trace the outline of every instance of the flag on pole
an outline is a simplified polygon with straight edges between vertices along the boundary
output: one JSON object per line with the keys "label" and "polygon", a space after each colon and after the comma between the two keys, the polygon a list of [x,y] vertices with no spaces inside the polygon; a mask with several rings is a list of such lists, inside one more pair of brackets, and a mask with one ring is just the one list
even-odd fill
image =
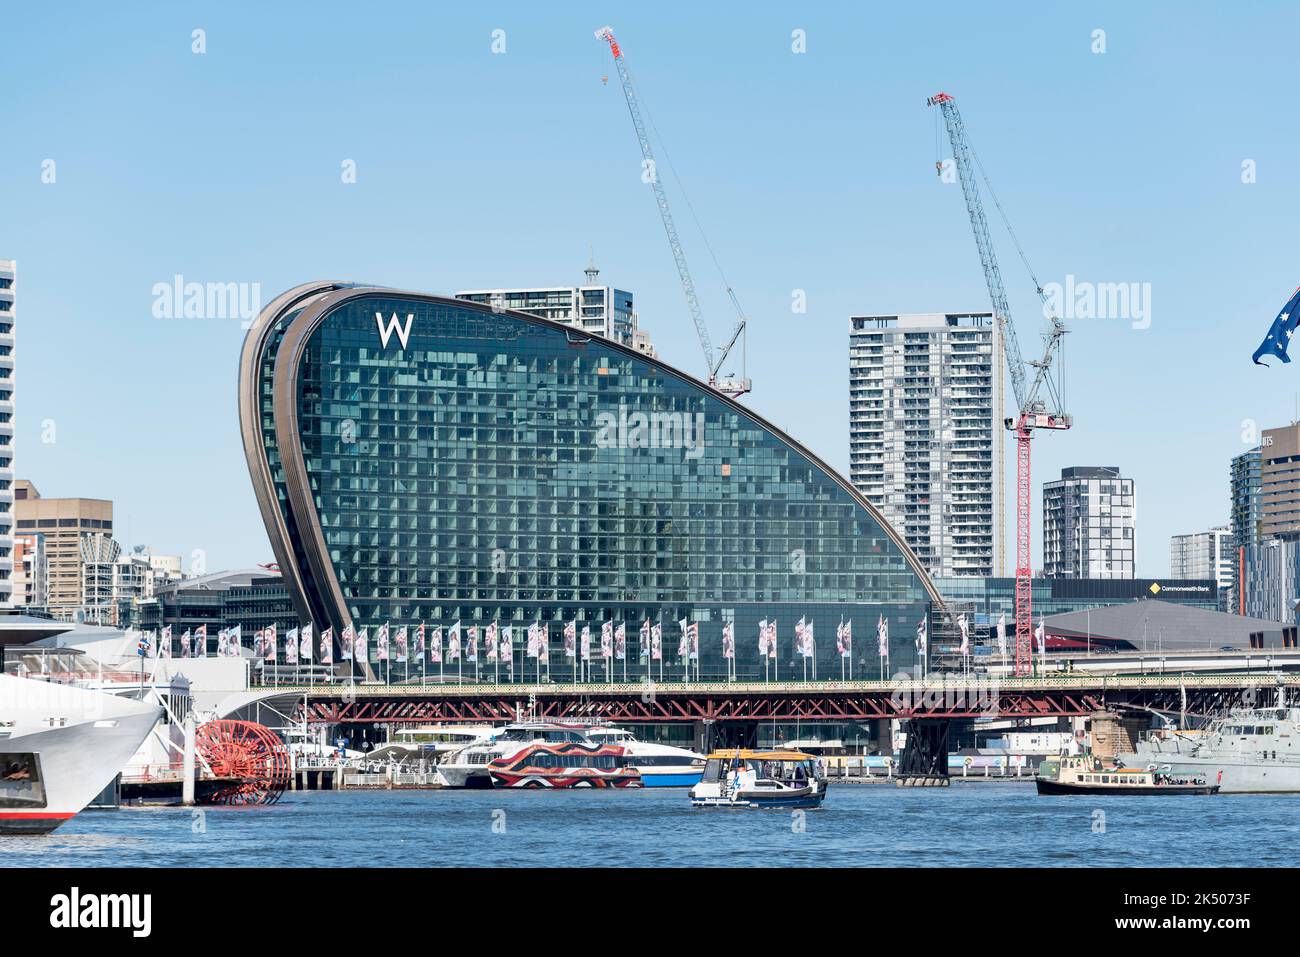
{"label": "flag on pole", "polygon": [[1040,614],[1040,620],[1034,632],[1037,644],[1038,653],[1041,656],[1045,655],[1045,625],[1043,617]]}
{"label": "flag on pole", "polygon": [[166,658],[171,658],[171,652],[172,626],[169,625],[162,628],[160,634],[161,641],[160,646],[161,657]]}
{"label": "flag on pole", "polygon": [[662,661],[662,625],[656,622],[651,628],[650,651],[650,656],[653,661]]}
{"label": "flag on pole", "polygon": [[310,621],[301,628],[299,655],[300,659],[305,662],[310,662],[313,657],[313,627]]}
{"label": "flag on pole", "polygon": [[919,622],[917,628],[917,634],[915,646],[918,653],[923,659],[926,655],[927,647],[927,620],[923,617]]}
{"label": "flag on pole", "polygon": [[625,623],[620,621],[615,629],[614,636],[614,657],[618,660],[626,660],[626,632]]}
{"label": "flag on pole", "polygon": [[1265,354],[1277,357],[1284,363],[1289,363],[1290,359],[1287,354],[1289,343],[1300,321],[1300,287],[1284,305],[1270,327],[1268,334],[1252,356],[1252,360],[1255,364],[1268,365],[1259,361]]}
{"label": "flag on pole", "polygon": [[414,657],[423,663],[426,651],[426,632],[425,625],[422,621],[417,627],[415,634],[414,647]]}
{"label": "flag on pole", "polygon": [[536,623],[539,662],[544,661],[549,664],[549,633],[548,626],[540,621]]}
{"label": "flag on pole", "polygon": [[639,658],[644,659],[648,659],[650,654],[651,623],[647,617],[641,625],[639,633]]}
{"label": "flag on pole", "polygon": [[350,624],[344,627],[341,638],[341,660],[350,661],[354,660],[355,646],[355,631],[352,625]]}
{"label": "flag on pole", "polygon": [[679,619],[678,623],[681,633],[677,653],[678,657],[683,659],[687,657],[689,653],[688,619]]}
{"label": "flag on pole", "polygon": [[768,655],[769,659],[776,659],[778,656],[778,620],[774,618],[768,622]]}
{"label": "flag on pole", "polygon": [[286,664],[295,665],[298,663],[298,655],[300,644],[300,630],[297,628],[293,628],[286,631],[285,656]]}
{"label": "flag on pole", "polygon": [[461,624],[458,620],[450,628],[448,633],[447,652],[447,661],[456,661],[460,660],[461,650]]}
{"label": "flag on pole", "polygon": [[888,621],[882,614],[878,621],[878,655],[883,658],[889,658],[889,652]]}
{"label": "flag on pole", "polygon": [[1004,611],[1000,616],[997,626],[997,639],[999,650],[999,654],[1004,657],[1007,655],[1006,628],[1006,615]]}
{"label": "flag on pole", "polygon": [[485,642],[486,660],[493,661],[497,661],[499,650],[498,626],[495,621],[486,626],[485,637]]}
{"label": "flag on pole", "polygon": [[851,657],[852,651],[852,624],[851,619],[842,624],[837,635],[837,646],[841,657]]}
{"label": "flag on pole", "polygon": [[263,659],[265,655],[265,629],[259,629],[254,633],[253,656],[256,659]]}
{"label": "flag on pole", "polygon": [[326,627],[320,634],[319,638],[320,648],[320,660],[323,665],[333,665],[333,636],[332,627]]}
{"label": "flag on pole", "polygon": [[377,629],[376,641],[378,661],[389,661],[389,624],[386,622]]}
{"label": "flag on pole", "polygon": [[722,651],[724,659],[734,659],[734,622],[728,622],[723,625],[722,642]]}
{"label": "flag on pole", "polygon": [[443,664],[443,629],[441,625],[435,625],[430,629],[429,638],[429,659],[431,663]]}
{"label": "flag on pole", "polygon": [[575,658],[576,652],[576,619],[565,624],[563,630],[563,636],[565,656],[571,659]]}
{"label": "flag on pole", "polygon": [[691,622],[688,629],[689,639],[689,655],[692,660],[698,660],[699,656],[699,626],[697,622]]}
{"label": "flag on pole", "polygon": [[472,625],[467,627],[466,634],[465,650],[466,652],[466,661],[477,662],[478,642],[479,630],[477,625]]}
{"label": "flag on pole", "polygon": [[228,641],[227,652],[229,656],[236,657],[240,657],[242,653],[242,624],[239,624],[228,630]]}
{"label": "flag on pole", "polygon": [[957,623],[961,636],[961,640],[960,653],[964,656],[969,655],[969,625],[967,617],[964,613],[957,618]]}
{"label": "flag on pole", "polygon": [[804,635],[805,623],[805,619],[801,618],[795,625],[795,653],[800,656],[807,657],[804,651],[804,645],[805,639]]}
{"label": "flag on pole", "polygon": [[760,658],[766,657],[768,653],[768,626],[767,619],[762,619],[759,624],[758,653]]}
{"label": "flag on pole", "polygon": [[356,658],[360,663],[369,664],[368,626],[363,626],[356,632],[355,645],[355,654]]}
{"label": "flag on pole", "polygon": [[805,625],[804,633],[805,643],[805,657],[815,657],[815,647],[814,624],[810,619]]}
{"label": "flag on pole", "polygon": [[500,659],[508,661],[513,666],[513,627],[508,625],[501,628],[501,635],[499,651]]}
{"label": "flag on pole", "polygon": [[194,643],[193,652],[194,657],[207,657],[207,635],[206,624],[198,626],[194,631],[193,640]]}
{"label": "flag on pole", "polygon": [[601,630],[601,657],[607,660],[612,657],[613,626],[611,622],[607,621],[602,623]]}
{"label": "flag on pole", "polygon": [[275,624],[271,624],[266,628],[264,637],[265,643],[264,650],[265,656],[265,660],[274,663],[277,661],[277,629]]}
{"label": "flag on pole", "polygon": [[590,660],[591,631],[589,625],[584,624],[581,631],[581,637],[580,652],[581,660],[586,661]]}
{"label": "flag on pole", "polygon": [[395,633],[394,641],[395,645],[396,661],[400,663],[405,663],[408,659],[408,626],[404,624],[398,627]]}
{"label": "flag on pole", "polygon": [[181,658],[189,658],[191,655],[191,650],[192,638],[191,631],[188,629],[183,632],[181,639]]}
{"label": "flag on pole", "polygon": [[148,634],[141,631],[137,643],[137,655],[142,658],[147,656],[150,644]]}

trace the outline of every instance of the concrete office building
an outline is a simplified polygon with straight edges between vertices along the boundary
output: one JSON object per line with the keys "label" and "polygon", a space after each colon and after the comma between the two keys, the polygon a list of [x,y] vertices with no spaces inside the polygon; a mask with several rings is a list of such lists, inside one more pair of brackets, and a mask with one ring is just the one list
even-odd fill
{"label": "concrete office building", "polygon": [[16,265],[14,261],[0,259],[0,608],[13,605],[14,540],[14,486],[13,456],[14,452],[15,368]]}
{"label": "concrete office building", "polygon": [[47,610],[49,600],[48,557],[46,553],[44,535],[39,532],[14,535],[13,568],[13,605],[36,611]]}
{"label": "concrete office building", "polygon": [[1063,469],[1059,480],[1043,484],[1043,575],[1048,578],[1111,578],[1126,579],[1134,577],[1135,511],[1135,492],[1133,479],[1122,478],[1117,467],[1073,467]]}
{"label": "concrete office building", "polygon": [[990,576],[1005,574],[1003,484],[1006,429],[1003,424],[1003,363],[1000,338],[990,312],[851,317],[850,327],[850,479],[858,490],[896,528],[933,577]]}
{"label": "concrete office building", "polygon": [[[16,480],[14,484],[16,530],[21,533],[39,532],[44,536],[49,572],[49,612],[61,620],[76,620],[88,603],[86,583],[83,579],[82,535],[103,535],[111,538],[113,527],[113,505],[111,501],[85,498],[43,498],[28,480]],[[99,604],[111,597],[111,563],[105,584],[97,573],[92,575],[90,601]]]}
{"label": "concrete office building", "polygon": [[1260,539],[1300,534],[1300,425],[1294,423],[1285,427],[1263,430],[1260,451]]}
{"label": "concrete office building", "polygon": [[491,305],[495,308],[523,312],[541,317],[603,337],[653,357],[656,353],[649,336],[639,329],[631,293],[612,287],[597,284],[599,270],[593,265],[586,270],[587,285],[578,286],[497,288],[459,291],[455,298]]}
{"label": "concrete office building", "polygon": [[1171,559],[1170,576],[1176,579],[1215,579],[1226,607],[1233,581],[1234,567],[1233,531],[1229,525],[1213,527],[1207,531],[1171,536]]}

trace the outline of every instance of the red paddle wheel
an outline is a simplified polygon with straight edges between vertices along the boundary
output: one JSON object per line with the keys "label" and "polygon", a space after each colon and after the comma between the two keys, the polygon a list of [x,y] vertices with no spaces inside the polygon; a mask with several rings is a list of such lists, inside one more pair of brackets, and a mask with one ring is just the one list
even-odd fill
{"label": "red paddle wheel", "polygon": [[204,723],[196,729],[196,750],[218,783],[206,798],[206,803],[229,805],[267,805],[277,802],[290,782],[290,765],[288,749],[279,736],[257,723],[233,720],[218,720]]}

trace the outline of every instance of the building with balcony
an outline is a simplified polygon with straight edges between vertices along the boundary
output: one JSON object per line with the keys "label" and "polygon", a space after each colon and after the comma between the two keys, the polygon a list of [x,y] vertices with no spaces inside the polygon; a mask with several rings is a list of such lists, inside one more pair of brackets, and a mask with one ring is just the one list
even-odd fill
{"label": "building with balcony", "polygon": [[16,286],[16,262],[0,259],[0,607],[8,607],[14,603],[12,576],[14,572],[14,456],[15,362]]}

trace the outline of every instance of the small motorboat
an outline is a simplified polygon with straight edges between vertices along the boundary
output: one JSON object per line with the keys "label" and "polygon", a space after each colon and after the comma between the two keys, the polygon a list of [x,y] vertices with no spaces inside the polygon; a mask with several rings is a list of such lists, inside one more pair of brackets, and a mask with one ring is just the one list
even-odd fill
{"label": "small motorboat", "polygon": [[708,756],[701,780],[689,791],[692,807],[809,809],[819,807],[824,801],[827,789],[826,779],[816,756],[795,750],[767,750],[733,749],[714,752]]}
{"label": "small motorboat", "polygon": [[1153,765],[1145,768],[1105,767],[1096,756],[1086,754],[1044,760],[1036,776],[1037,792],[1041,795],[1083,794],[1124,796],[1165,795],[1210,795],[1218,793],[1220,786],[1218,781],[1212,784],[1203,776],[1173,774],[1168,767],[1162,768]]}

